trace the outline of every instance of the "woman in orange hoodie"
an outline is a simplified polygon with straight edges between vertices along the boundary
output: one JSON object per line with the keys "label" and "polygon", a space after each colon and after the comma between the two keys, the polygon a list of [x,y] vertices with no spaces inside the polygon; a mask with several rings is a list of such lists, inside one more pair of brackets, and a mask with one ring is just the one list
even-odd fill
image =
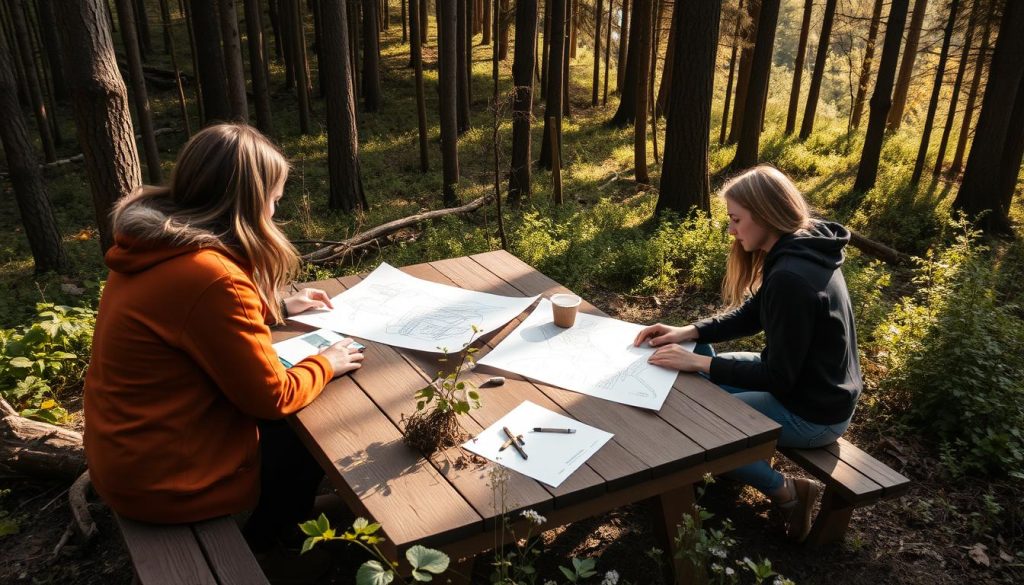
{"label": "woman in orange hoodie", "polygon": [[90,365],[84,385],[85,448],[92,481],[97,491],[118,514],[137,520],[161,523],[185,523],[255,509],[244,532],[255,550],[271,548],[277,535],[308,515],[323,471],[281,419],[312,402],[332,378],[361,367],[362,354],[348,348],[349,338],[286,369],[271,346],[270,325],[281,323],[288,314],[331,305],[324,291],[310,290],[283,298],[280,293],[298,272],[298,253],[272,220],[288,174],[288,163],[280,151],[253,127],[224,123],[197,132],[180,153],[168,187],[145,187],[118,202],[113,212],[115,244],[104,257],[110,271],[99,308]]}

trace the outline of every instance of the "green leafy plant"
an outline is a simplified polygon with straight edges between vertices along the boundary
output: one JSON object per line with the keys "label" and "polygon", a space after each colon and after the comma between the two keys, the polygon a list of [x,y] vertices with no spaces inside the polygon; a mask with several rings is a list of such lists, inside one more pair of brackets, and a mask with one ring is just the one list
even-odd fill
{"label": "green leafy plant", "polygon": [[[470,345],[481,330],[473,324],[471,338],[461,347],[459,364],[447,371],[439,371],[434,381],[417,391],[414,395],[416,402],[416,412],[403,420],[403,439],[406,444],[427,454],[459,444],[464,433],[457,417],[480,407],[480,397],[475,385],[471,382],[460,379],[463,372],[475,364],[474,355],[478,350]],[[448,348],[440,348],[444,354],[439,360],[443,366],[449,363]]]}
{"label": "green leafy plant", "polygon": [[61,423],[67,419],[67,411],[57,403],[61,395],[68,390],[80,387],[88,364],[96,312],[90,308],[55,305],[51,303],[39,303],[37,307],[37,314],[31,323],[19,328],[0,330],[0,395],[25,416],[53,423]]}
{"label": "green leafy plant", "polygon": [[406,551],[405,556],[410,568],[408,576],[404,577],[398,574],[399,562],[388,560],[378,546],[386,540],[377,534],[382,526],[378,523],[371,523],[363,518],[357,518],[350,529],[338,536],[325,515],[321,514],[317,519],[300,524],[300,528],[307,537],[300,552],[306,553],[320,543],[336,540],[352,543],[363,549],[375,558],[363,563],[356,572],[356,585],[388,585],[397,579],[401,582],[410,583],[432,581],[434,577],[447,571],[450,563],[449,557],[440,551],[417,545],[412,546]]}

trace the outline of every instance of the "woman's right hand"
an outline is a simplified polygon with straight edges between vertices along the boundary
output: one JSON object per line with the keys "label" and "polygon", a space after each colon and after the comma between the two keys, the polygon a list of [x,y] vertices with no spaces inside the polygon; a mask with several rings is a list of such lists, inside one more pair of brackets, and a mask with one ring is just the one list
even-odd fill
{"label": "woman's right hand", "polygon": [[324,349],[319,354],[329,360],[333,368],[335,377],[342,375],[360,368],[365,355],[360,351],[347,347],[355,341],[350,338],[345,338],[331,346]]}
{"label": "woman's right hand", "polygon": [[693,340],[697,338],[697,329],[692,325],[688,325],[684,327],[677,327],[671,326],[661,323],[649,326],[639,332],[634,341],[634,346],[638,347],[648,340],[650,347],[658,347],[670,343],[678,343],[684,341]]}

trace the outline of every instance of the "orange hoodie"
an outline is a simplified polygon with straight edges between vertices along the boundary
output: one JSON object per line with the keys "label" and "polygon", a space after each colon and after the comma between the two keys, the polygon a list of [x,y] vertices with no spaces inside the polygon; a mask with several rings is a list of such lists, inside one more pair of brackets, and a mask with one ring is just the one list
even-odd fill
{"label": "orange hoodie", "polygon": [[334,373],[329,361],[317,354],[286,370],[277,359],[266,320],[269,314],[246,270],[229,255],[216,249],[162,244],[119,232],[105,259],[111,271],[100,304],[84,394],[85,449],[93,485],[106,502],[121,515],[138,520],[163,523],[185,523],[238,512],[255,506],[259,493],[259,461],[257,419],[277,419],[301,409],[317,397]]}

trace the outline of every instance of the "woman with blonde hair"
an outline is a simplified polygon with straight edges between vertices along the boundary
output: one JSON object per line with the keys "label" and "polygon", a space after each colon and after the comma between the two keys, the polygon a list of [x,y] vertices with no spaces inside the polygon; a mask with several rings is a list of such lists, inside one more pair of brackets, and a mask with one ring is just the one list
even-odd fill
{"label": "woman with blonde hair", "polygon": [[[781,425],[780,447],[816,448],[834,442],[848,427],[862,387],[852,306],[841,269],[850,232],[840,224],[812,219],[806,201],[791,180],[776,168],[762,164],[730,180],[721,191],[728,209],[729,232],[734,239],[721,292],[730,312],[679,328],[659,323],[643,329],[634,340],[636,347],[645,342],[659,349],[649,358],[650,363],[683,371],[698,372]],[[812,481],[787,477],[772,469],[768,461],[758,461],[726,475],[757,488],[784,512],[789,537],[802,541],[809,531],[811,510],[820,487]],[[709,344],[753,335],[764,330],[766,343],[761,353],[739,352],[716,355]],[[686,341],[699,342],[693,353],[676,344]]]}
{"label": "woman with blonde hair", "polygon": [[272,220],[290,169],[282,153],[257,130],[242,124],[222,124],[206,128],[192,137],[180,152],[168,187],[144,187],[118,202],[112,214],[116,241],[104,257],[110,272],[100,303],[84,393],[85,447],[93,485],[109,506],[124,517],[156,523],[186,523],[254,509],[244,531],[254,551],[267,550],[308,514],[323,472],[281,419],[312,402],[332,378],[360,367],[363,355],[349,349],[347,339],[286,369],[271,346],[270,325],[281,323],[288,314],[331,305],[327,294],[315,289],[284,297],[281,292],[298,271],[298,253]]}

